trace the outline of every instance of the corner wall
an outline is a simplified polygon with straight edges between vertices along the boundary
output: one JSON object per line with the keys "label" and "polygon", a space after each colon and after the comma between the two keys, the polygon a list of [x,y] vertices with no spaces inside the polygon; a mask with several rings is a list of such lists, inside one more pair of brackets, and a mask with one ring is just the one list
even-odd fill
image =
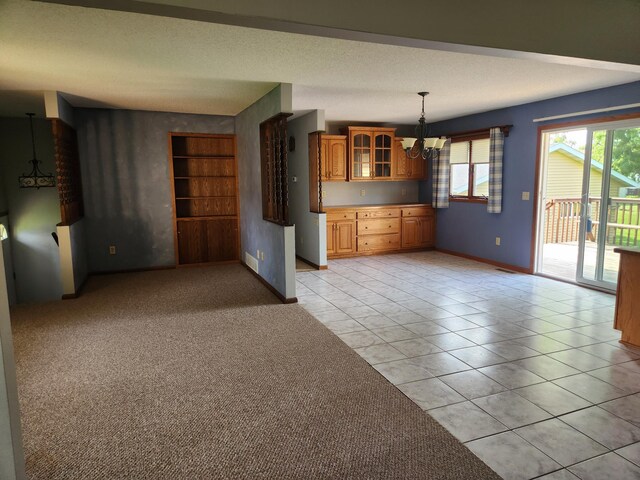
{"label": "corner wall", "polygon": [[285,227],[263,220],[262,213],[260,142],[259,124],[279,113],[292,111],[291,84],[281,84],[235,117],[236,130],[241,219],[241,259],[246,262],[246,254],[256,257],[258,249],[264,253],[264,258],[258,261],[258,274],[285,298],[295,298],[295,266],[295,250],[293,226]]}
{"label": "corner wall", "polygon": [[[98,272],[141,269],[175,265],[173,213],[171,182],[169,178],[168,132],[179,132],[234,134],[234,118],[227,116],[212,116],[159,112],[95,109],[75,109],[74,116],[77,130],[85,209],[84,226],[89,271]],[[109,255],[109,245],[116,245],[116,255]]]}
{"label": "corner wall", "polygon": [[[640,81],[628,84],[586,92],[449,120],[431,125],[434,136],[507,124],[514,125],[504,143],[503,187],[503,210],[501,214],[489,214],[486,210],[486,204],[451,202],[449,209],[437,209],[437,248],[445,249],[526,269],[530,268],[534,206],[534,196],[537,154],[537,131],[539,126],[600,118],[625,113],[640,112],[639,108],[570,117],[538,123],[533,119],[636,103],[640,102]],[[430,202],[432,189],[431,185],[421,190],[421,201]],[[530,192],[530,200],[524,202],[521,198],[522,192]],[[494,245],[496,236],[501,237],[501,246]]]}
{"label": "corner wall", "polygon": [[[295,151],[288,153],[289,189],[289,210],[291,223],[295,224],[295,241],[296,255],[318,266],[327,266],[326,243],[326,228],[320,229],[322,222],[326,225],[326,221],[320,221],[325,214],[310,212],[309,189],[309,169],[308,134],[316,131],[324,130],[324,111],[317,110],[288,122],[287,127],[289,137],[295,138]],[[298,178],[296,182],[292,182],[294,177]]]}
{"label": "corner wall", "polygon": [[22,436],[14,357],[9,308],[7,293],[7,286],[5,282],[5,269],[3,259],[3,247],[0,241],[0,478],[10,480],[21,480],[25,478],[25,462],[22,443]]}
{"label": "corner wall", "polygon": [[[18,188],[18,176],[31,170],[29,162],[33,157],[28,118],[0,118],[0,162],[3,172],[4,188],[9,216],[10,229],[9,233],[15,280],[17,303],[41,302],[60,299],[62,291],[58,248],[51,234],[56,231],[56,225],[61,221],[57,188],[23,189]],[[34,118],[34,131],[36,142],[36,158],[41,161],[40,168],[44,173],[55,172],[53,136],[50,121]]]}

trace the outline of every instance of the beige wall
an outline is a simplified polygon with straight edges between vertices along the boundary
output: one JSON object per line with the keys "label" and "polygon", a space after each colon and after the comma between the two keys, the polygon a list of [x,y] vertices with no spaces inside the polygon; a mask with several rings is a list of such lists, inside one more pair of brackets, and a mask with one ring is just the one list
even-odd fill
{"label": "beige wall", "polygon": [[[564,153],[559,151],[555,151],[549,155],[546,185],[546,198],[580,198],[582,191],[582,178],[583,164]],[[599,196],[601,192],[602,173],[597,168],[592,168],[590,178],[590,196]],[[612,179],[611,186],[611,194],[615,197],[619,195],[619,188],[626,186],[617,179]]]}

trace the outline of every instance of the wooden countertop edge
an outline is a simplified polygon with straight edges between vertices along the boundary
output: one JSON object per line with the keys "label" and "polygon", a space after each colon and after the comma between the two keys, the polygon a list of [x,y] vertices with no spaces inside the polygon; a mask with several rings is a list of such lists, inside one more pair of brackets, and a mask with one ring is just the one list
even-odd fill
{"label": "wooden countertop edge", "polygon": [[617,247],[613,250],[615,253],[626,254],[640,255],[640,249],[636,248],[628,247]]}
{"label": "wooden countertop edge", "polygon": [[329,206],[324,206],[325,213],[331,210],[345,210],[368,209],[373,209],[396,208],[406,208],[427,207],[431,207],[431,204],[413,203],[407,204],[387,204],[365,205],[351,205]]}

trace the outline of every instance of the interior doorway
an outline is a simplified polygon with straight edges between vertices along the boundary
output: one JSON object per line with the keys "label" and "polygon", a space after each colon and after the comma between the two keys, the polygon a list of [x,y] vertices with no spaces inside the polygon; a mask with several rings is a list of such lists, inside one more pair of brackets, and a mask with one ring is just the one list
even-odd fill
{"label": "interior doorway", "polygon": [[538,215],[536,272],[553,277],[614,291],[617,280],[619,258],[614,249],[620,246],[636,247],[640,245],[640,120],[587,124],[569,129],[550,129],[542,132],[538,202]]}

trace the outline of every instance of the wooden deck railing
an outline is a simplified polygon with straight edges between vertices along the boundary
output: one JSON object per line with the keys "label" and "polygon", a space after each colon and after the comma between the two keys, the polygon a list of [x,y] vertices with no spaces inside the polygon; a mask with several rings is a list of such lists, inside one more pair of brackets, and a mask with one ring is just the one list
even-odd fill
{"label": "wooden deck railing", "polygon": [[[578,241],[580,225],[581,203],[580,198],[556,198],[547,200],[545,207],[545,220],[544,243],[565,243]],[[607,230],[607,244],[612,245],[633,246],[640,245],[640,198],[611,198],[611,203],[609,207]],[[600,197],[589,197],[593,235],[597,236],[599,225]]]}

